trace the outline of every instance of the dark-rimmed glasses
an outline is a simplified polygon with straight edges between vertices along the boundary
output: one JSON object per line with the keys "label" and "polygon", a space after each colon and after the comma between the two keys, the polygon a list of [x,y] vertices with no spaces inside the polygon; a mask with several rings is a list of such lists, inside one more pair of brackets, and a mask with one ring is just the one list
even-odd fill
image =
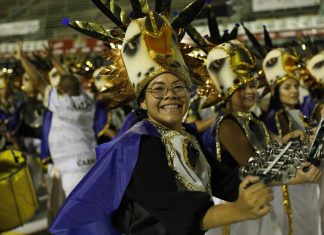
{"label": "dark-rimmed glasses", "polygon": [[174,84],[170,87],[165,86],[167,85],[161,84],[156,84],[152,85],[152,87],[146,89],[146,92],[150,92],[154,98],[159,99],[163,99],[163,98],[168,92],[170,89],[178,98],[184,97],[188,95],[188,90],[187,86],[183,83],[178,83]]}

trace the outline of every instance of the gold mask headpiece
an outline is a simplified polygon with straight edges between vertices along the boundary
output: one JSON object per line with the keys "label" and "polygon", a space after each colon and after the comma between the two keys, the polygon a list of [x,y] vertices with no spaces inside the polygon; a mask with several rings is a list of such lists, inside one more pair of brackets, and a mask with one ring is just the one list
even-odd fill
{"label": "gold mask headpiece", "polygon": [[[235,24],[234,28],[229,32],[226,30],[222,36],[219,30],[214,8],[218,6],[213,4],[209,4],[207,8],[207,16],[210,35],[207,37],[203,37],[195,28],[191,26],[187,27],[187,32],[191,38],[205,54],[204,58],[200,60],[200,67],[198,70],[195,65],[193,69],[200,71],[201,76],[199,76],[200,80],[196,79],[200,82],[194,82],[198,87],[196,91],[197,95],[203,97],[201,107],[204,108],[214,105],[227,98],[226,92],[224,86],[220,84],[216,74],[211,75],[211,71],[215,72],[212,67],[216,66],[217,61],[213,61],[212,57],[216,55],[212,52],[216,46],[236,38],[238,33],[238,29],[239,25]],[[244,74],[243,69],[244,71],[243,65],[239,65],[239,56],[234,56],[233,61],[235,66],[238,73]],[[228,55],[224,57],[231,58],[231,55]],[[196,59],[196,55],[190,56]],[[253,56],[249,56],[250,60]],[[189,66],[190,70],[193,66]],[[236,54],[239,55],[240,53]]]}
{"label": "gold mask headpiece", "polygon": [[284,48],[277,48],[268,52],[264,59],[262,64],[265,77],[272,90],[279,84],[288,79],[291,78],[295,79],[299,81],[304,74],[306,70],[304,64],[300,63],[300,59],[297,55],[290,51]]}
{"label": "gold mask headpiece", "polygon": [[255,59],[246,47],[242,43],[237,40],[231,40],[231,41],[223,43],[215,47],[209,51],[207,58],[206,65],[210,76],[225,101],[240,87],[251,81],[258,79],[253,72],[256,64]]}
{"label": "gold mask headpiece", "polygon": [[118,27],[110,30],[100,25],[92,23],[77,21],[72,22],[66,21],[65,23],[84,34],[109,42],[108,50],[105,54],[109,58],[116,62],[108,66],[101,74],[109,79],[108,83],[102,88],[99,96],[109,102],[110,109],[120,106],[139,96],[143,88],[154,78],[160,74],[168,72],[173,73],[182,78],[189,84],[190,82],[189,74],[179,49],[177,33],[181,32],[183,36],[183,29],[197,16],[204,5],[205,0],[197,0],[188,5],[170,24],[167,19],[170,9],[171,1],[157,1],[154,12],[150,10],[146,0],[130,0],[134,10],[131,15],[132,19],[127,16],[126,12],[121,9],[112,1],[96,0],[92,0],[100,10],[114,22]]}

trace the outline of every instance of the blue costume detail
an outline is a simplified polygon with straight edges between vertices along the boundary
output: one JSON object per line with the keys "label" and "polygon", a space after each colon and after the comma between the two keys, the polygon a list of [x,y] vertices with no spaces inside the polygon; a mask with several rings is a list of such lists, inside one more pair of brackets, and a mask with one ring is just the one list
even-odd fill
{"label": "blue costume detail", "polygon": [[43,122],[41,133],[41,141],[40,158],[42,159],[46,159],[44,158],[50,157],[49,142],[49,134],[51,126],[52,116],[52,112],[49,110],[44,111]]}
{"label": "blue costume detail", "polygon": [[97,137],[98,137],[98,133],[104,128],[107,123],[108,119],[108,111],[104,103],[102,102],[96,102],[96,106],[94,118],[94,129],[96,136]]}
{"label": "blue costume detail", "polygon": [[305,96],[302,104],[300,108],[301,112],[306,116],[312,118],[313,113],[317,103],[318,103],[318,100],[310,96],[306,96],[306,98]]}
{"label": "blue costume detail", "polygon": [[134,109],[136,110],[133,110],[129,113],[128,114],[124,120],[122,125],[116,137],[121,135],[123,134],[134,126],[134,125],[142,120],[143,120],[143,115],[141,114],[139,109]]}
{"label": "blue costume detail", "polygon": [[119,234],[113,227],[110,222],[112,213],[118,208],[132,175],[138,157],[140,144],[141,135],[149,135],[158,137],[160,135],[153,126],[147,120],[138,123],[126,133],[111,141],[101,145],[96,148],[97,159],[96,163],[89,172],[76,187],[69,196],[65,202],[50,229],[51,233],[55,234],[64,235],[115,235]]}
{"label": "blue costume detail", "polygon": [[266,125],[268,129],[269,130],[273,133],[277,135],[279,135],[279,130],[277,129],[275,117],[277,110],[273,108],[267,112],[263,114],[262,115],[260,118]]}
{"label": "blue costume detail", "polygon": [[204,132],[201,135],[202,140],[208,150],[212,155],[214,157],[218,156],[217,155],[216,150],[216,126],[221,118],[222,118],[225,113],[224,112],[220,110],[217,117],[216,118],[212,125]]}

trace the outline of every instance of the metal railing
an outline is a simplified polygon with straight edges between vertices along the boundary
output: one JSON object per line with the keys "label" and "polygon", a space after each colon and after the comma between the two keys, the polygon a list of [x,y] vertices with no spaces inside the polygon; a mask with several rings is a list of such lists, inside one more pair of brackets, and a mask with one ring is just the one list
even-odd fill
{"label": "metal railing", "polygon": [[[61,25],[61,18],[66,17],[76,20],[81,20],[90,21],[103,24],[109,26],[113,25],[109,19],[100,12],[90,0],[15,0],[11,1],[7,0],[0,0],[0,5],[6,5],[7,11],[7,15],[4,19],[0,21],[1,23],[25,20],[31,20],[38,19],[41,23],[41,29],[37,34],[24,36],[25,39],[35,40],[36,39],[55,39],[70,38],[77,34],[75,31]],[[172,9],[180,10],[193,0],[174,0],[172,4]],[[121,0],[115,2],[120,5],[120,7],[128,12],[131,12],[131,6],[129,0]],[[18,37],[3,38],[7,41],[15,41]],[[150,7],[154,8],[153,0],[147,2],[149,2]]]}

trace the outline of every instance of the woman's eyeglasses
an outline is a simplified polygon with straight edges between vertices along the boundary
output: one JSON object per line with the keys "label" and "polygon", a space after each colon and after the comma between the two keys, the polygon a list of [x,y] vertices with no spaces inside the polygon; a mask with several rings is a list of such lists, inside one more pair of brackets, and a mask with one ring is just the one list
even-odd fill
{"label": "woman's eyeglasses", "polygon": [[179,98],[187,96],[188,92],[188,90],[185,84],[180,84],[178,83],[173,85],[170,87],[165,86],[167,85],[161,84],[155,84],[150,88],[146,89],[146,92],[150,92],[154,98],[159,99],[163,99],[163,98],[168,92],[170,90]]}

